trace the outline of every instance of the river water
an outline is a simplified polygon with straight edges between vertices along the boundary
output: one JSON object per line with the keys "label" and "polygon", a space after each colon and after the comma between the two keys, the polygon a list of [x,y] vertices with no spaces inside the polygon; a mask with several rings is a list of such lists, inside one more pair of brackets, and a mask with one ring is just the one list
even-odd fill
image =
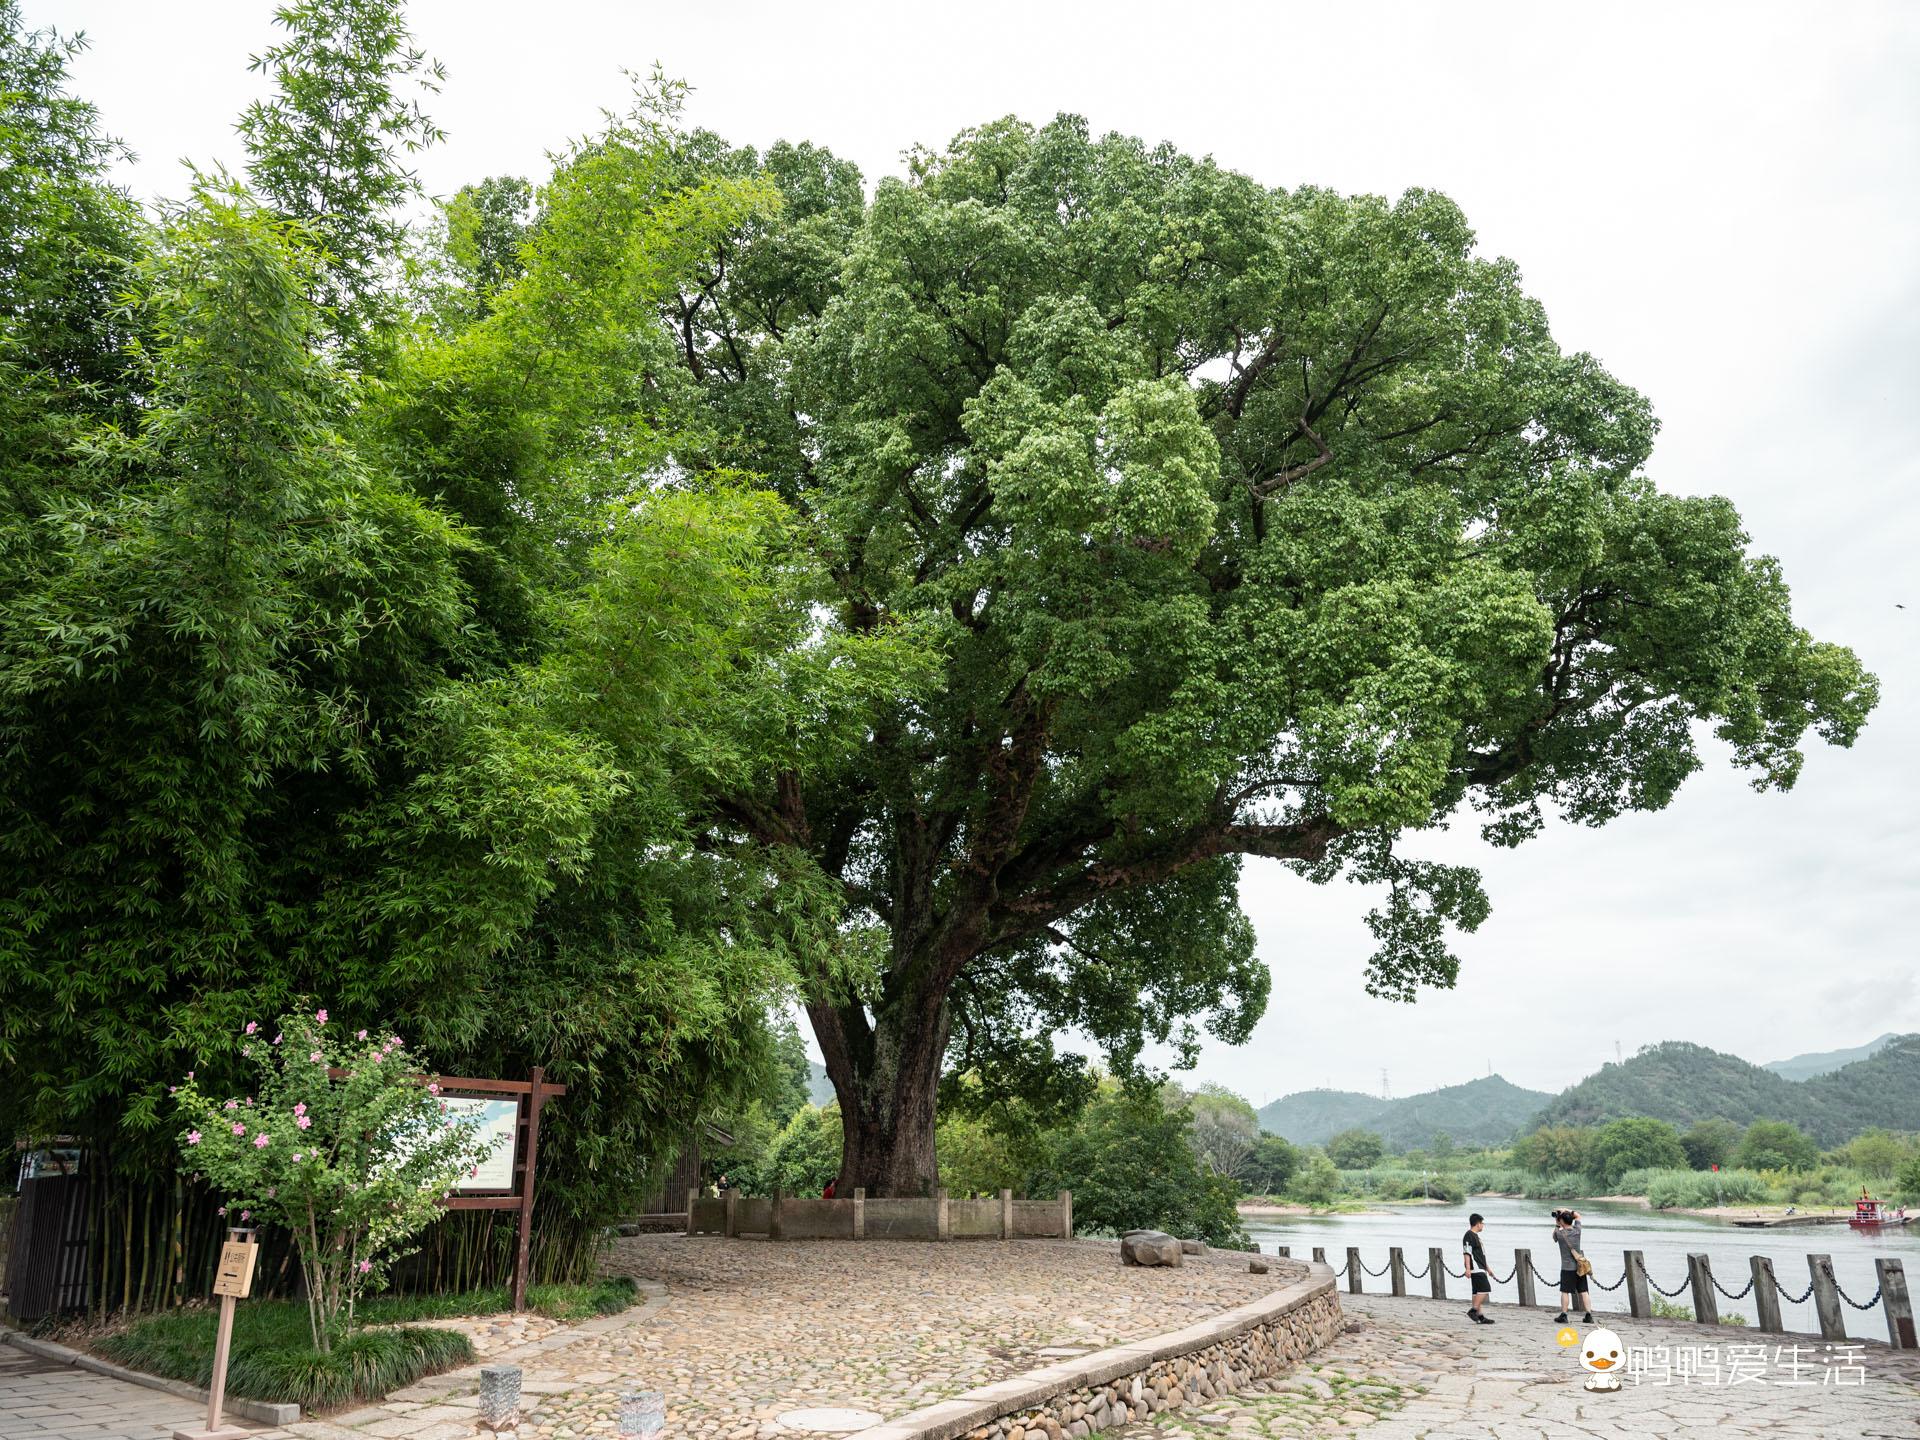
{"label": "river water", "polygon": [[[1780,1285],[1796,1296],[1809,1287],[1808,1253],[1830,1254],[1838,1284],[1845,1294],[1864,1302],[1877,1288],[1874,1259],[1887,1256],[1902,1260],[1911,1293],[1920,1295],[1920,1224],[1877,1232],[1836,1225],[1747,1230],[1720,1221],[1601,1203],[1581,1203],[1584,1251],[1595,1266],[1595,1279],[1611,1283],[1623,1276],[1623,1250],[1641,1249],[1651,1281],[1668,1290],[1685,1285],[1689,1252],[1707,1253],[1715,1279],[1727,1290],[1739,1292],[1751,1279],[1749,1256],[1770,1256]],[[1329,1264],[1341,1270],[1347,1246],[1359,1247],[1364,1267],[1385,1270],[1390,1245],[1402,1246],[1409,1269],[1425,1269],[1428,1248],[1440,1246],[1450,1271],[1461,1268],[1461,1239],[1471,1211],[1484,1215],[1483,1243],[1491,1270],[1501,1276],[1512,1270],[1515,1247],[1530,1247],[1534,1266],[1553,1283],[1536,1285],[1536,1300],[1557,1307],[1558,1252],[1551,1235],[1553,1202],[1486,1196],[1460,1204],[1382,1205],[1379,1213],[1317,1216],[1245,1217],[1248,1232],[1266,1254],[1285,1244],[1295,1258],[1308,1259],[1314,1246],[1325,1247]],[[1885,1318],[1878,1304],[1865,1313],[1844,1305],[1849,1335],[1886,1341]],[[1782,1297],[1781,1312],[1786,1330],[1819,1333],[1811,1298],[1796,1305]],[[1627,1311],[1625,1286],[1610,1292],[1591,1290],[1595,1311]],[[1720,1315],[1739,1313],[1758,1321],[1751,1295],[1737,1302],[1719,1296]],[[1391,1280],[1363,1275],[1364,1291],[1387,1294]],[[1494,1285],[1495,1302],[1518,1302],[1512,1282]],[[1448,1276],[1447,1294],[1465,1304],[1466,1281]],[[1429,1295],[1427,1279],[1408,1279],[1408,1294]],[[1673,1301],[1691,1310],[1691,1292],[1685,1288]]]}

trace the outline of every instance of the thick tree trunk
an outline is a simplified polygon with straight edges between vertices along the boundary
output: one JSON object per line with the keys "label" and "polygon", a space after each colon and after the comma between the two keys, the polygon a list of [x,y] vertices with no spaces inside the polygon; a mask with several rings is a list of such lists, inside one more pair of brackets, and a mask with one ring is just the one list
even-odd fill
{"label": "thick tree trunk", "polygon": [[902,996],[869,1018],[859,1005],[809,1005],[808,1011],[842,1110],[843,1156],[835,1193],[849,1197],[857,1186],[874,1197],[931,1195],[938,1184],[935,1144],[936,1097],[949,1026],[943,998],[908,1004]]}

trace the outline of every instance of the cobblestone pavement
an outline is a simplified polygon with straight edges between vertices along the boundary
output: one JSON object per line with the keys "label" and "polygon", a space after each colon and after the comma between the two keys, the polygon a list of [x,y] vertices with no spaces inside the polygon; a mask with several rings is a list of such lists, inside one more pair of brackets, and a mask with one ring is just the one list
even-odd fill
{"label": "cobblestone pavement", "polygon": [[800,1407],[850,1407],[892,1416],[1052,1362],[1042,1351],[1094,1349],[1175,1329],[1258,1297],[1306,1271],[1298,1264],[1262,1277],[1249,1274],[1244,1254],[1189,1257],[1180,1269],[1125,1269],[1114,1245],[1036,1240],[929,1245],[923,1242],[765,1243],[668,1236],[622,1241],[611,1268],[665,1282],[669,1301],[651,1322],[567,1347],[566,1360],[582,1387],[541,1404],[529,1429],[539,1437],[582,1433],[614,1414],[619,1392],[638,1382],[666,1391],[669,1429],[677,1436],[741,1439],[778,1434],[777,1415]]}
{"label": "cobblestone pavement", "polygon": [[[610,1267],[640,1278],[645,1301],[633,1310],[571,1326],[499,1317],[461,1323],[488,1359],[522,1365],[526,1407],[516,1440],[610,1436],[620,1393],[642,1387],[666,1392],[669,1440],[801,1440],[776,1417],[810,1407],[855,1407],[891,1417],[1074,1353],[1178,1329],[1288,1283],[1301,1266],[1252,1277],[1237,1254],[1192,1258],[1179,1270],[1122,1269],[1111,1243],[776,1243],[665,1236],[620,1241]],[[1153,1420],[1101,1433],[1117,1440],[1261,1440],[1362,1433],[1369,1440],[1529,1440],[1533,1437],[1662,1440],[1713,1433],[1715,1440],[1920,1440],[1920,1355],[1871,1344],[1833,1356],[1817,1339],[1669,1322],[1608,1321],[1629,1347],[1666,1346],[1668,1384],[1654,1376],[1610,1394],[1591,1394],[1547,1313],[1494,1305],[1495,1327],[1469,1325],[1461,1302],[1341,1295],[1355,1330],[1338,1337],[1312,1361],[1252,1392],[1158,1414]],[[115,1440],[162,1435],[204,1413],[188,1402],[0,1348],[0,1440]],[[260,1440],[474,1440],[477,1366],[428,1379],[366,1409],[258,1433]],[[1765,1346],[1760,1378],[1731,1383],[1738,1355]],[[1718,1360],[1717,1384],[1704,1371],[1708,1351]]]}
{"label": "cobblestone pavement", "polygon": [[[1611,1393],[1590,1393],[1571,1351],[1560,1348],[1549,1312],[1492,1305],[1493,1327],[1467,1322],[1464,1302],[1341,1295],[1343,1309],[1360,1328],[1338,1337],[1311,1361],[1261,1389],[1155,1416],[1153,1420],[1103,1432],[1117,1440],[1193,1440],[1204,1435],[1256,1440],[1301,1436],[1359,1435],[1372,1440],[1558,1440],[1662,1440],[1711,1434],[1715,1440],[1873,1440],[1920,1437],[1920,1355],[1871,1345],[1831,1353],[1815,1336],[1762,1336],[1744,1329],[1610,1317],[1608,1323],[1629,1347],[1647,1347],[1647,1359],[1667,1364]],[[1729,1383],[1738,1359],[1751,1359],[1761,1345],[1759,1376]],[[1693,1370],[1696,1378],[1677,1379],[1676,1368]]]}
{"label": "cobblestone pavement", "polygon": [[[206,1407],[174,1396],[35,1356],[6,1345],[0,1345],[0,1440],[150,1440],[171,1435],[173,1429],[205,1425]],[[261,1437],[280,1433],[260,1431]]]}

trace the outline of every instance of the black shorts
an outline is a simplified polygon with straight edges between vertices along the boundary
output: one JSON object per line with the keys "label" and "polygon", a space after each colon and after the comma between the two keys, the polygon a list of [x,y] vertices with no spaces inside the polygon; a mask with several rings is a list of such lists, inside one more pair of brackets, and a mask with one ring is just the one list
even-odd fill
{"label": "black shorts", "polygon": [[1473,1272],[1470,1277],[1471,1290],[1473,1294],[1490,1293],[1491,1288],[1489,1276],[1484,1272]]}
{"label": "black shorts", "polygon": [[1568,1294],[1587,1294],[1589,1287],[1587,1277],[1579,1275],[1577,1270],[1569,1268],[1561,1271],[1559,1285],[1559,1291]]}

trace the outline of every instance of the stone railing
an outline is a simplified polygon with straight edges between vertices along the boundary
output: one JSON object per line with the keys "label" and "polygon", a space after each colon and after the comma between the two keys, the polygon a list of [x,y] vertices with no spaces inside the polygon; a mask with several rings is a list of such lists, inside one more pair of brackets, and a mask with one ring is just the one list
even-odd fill
{"label": "stone railing", "polygon": [[1009,1189],[990,1199],[953,1199],[944,1190],[922,1198],[869,1198],[858,1188],[849,1198],[804,1198],[783,1196],[753,1197],[730,1191],[722,1198],[696,1197],[690,1199],[685,1223],[687,1234],[754,1235],[776,1240],[890,1238],[932,1240],[966,1239],[1071,1238],[1073,1231],[1071,1191],[1062,1191],[1052,1200],[1016,1199]]}
{"label": "stone railing", "polygon": [[1286,1285],[1266,1297],[1177,1331],[1084,1355],[975,1390],[855,1433],[849,1440],[1077,1440],[1093,1432],[1233,1391],[1291,1368],[1340,1333],[1344,1323],[1332,1270],[1315,1264],[1306,1278]]}

